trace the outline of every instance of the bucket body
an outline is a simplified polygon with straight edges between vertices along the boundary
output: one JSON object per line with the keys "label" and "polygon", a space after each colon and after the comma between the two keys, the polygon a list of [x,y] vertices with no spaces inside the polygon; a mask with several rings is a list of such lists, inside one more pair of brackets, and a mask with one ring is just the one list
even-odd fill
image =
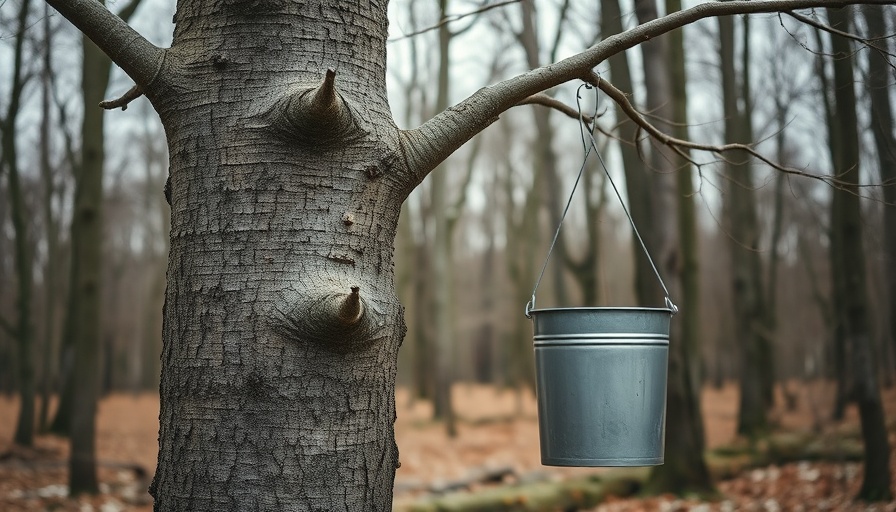
{"label": "bucket body", "polygon": [[542,464],[558,466],[646,466],[663,464],[664,459],[666,395],[669,337],[672,310],[647,308],[557,308],[533,310],[536,387]]}

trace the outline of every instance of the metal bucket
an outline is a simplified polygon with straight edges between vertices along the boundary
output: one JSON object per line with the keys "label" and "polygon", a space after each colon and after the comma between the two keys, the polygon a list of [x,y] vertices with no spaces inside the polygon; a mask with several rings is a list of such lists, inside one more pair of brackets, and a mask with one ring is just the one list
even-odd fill
{"label": "metal bucket", "polygon": [[646,466],[663,464],[664,458],[666,392],[670,319],[673,313],[670,309],[646,308],[557,308],[528,311],[533,319],[538,413],[542,464],[558,466]]}

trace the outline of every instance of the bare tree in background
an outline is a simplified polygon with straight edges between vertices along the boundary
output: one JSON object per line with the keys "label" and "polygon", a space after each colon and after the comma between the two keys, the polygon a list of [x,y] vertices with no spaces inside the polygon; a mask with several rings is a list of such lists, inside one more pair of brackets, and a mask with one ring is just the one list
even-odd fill
{"label": "bare tree in background", "polygon": [[28,230],[26,220],[26,209],[19,157],[16,146],[16,131],[23,93],[27,79],[24,58],[24,52],[30,7],[30,0],[22,0],[16,19],[12,73],[10,77],[10,93],[5,112],[0,120],[0,175],[7,174],[7,191],[14,236],[14,255],[17,287],[16,306],[16,319],[13,323],[0,316],[0,326],[16,341],[18,382],[21,400],[20,410],[13,441],[21,446],[32,446],[34,440],[35,398],[34,331],[32,313],[33,273]]}
{"label": "bare tree in background", "polygon": [[[868,76],[863,80],[870,100],[871,127],[875,143],[883,195],[883,203],[882,207],[883,219],[884,270],[888,303],[885,307],[885,315],[889,320],[889,335],[890,353],[896,358],[896,137],[894,133],[893,108],[890,92],[892,81],[892,69],[887,58],[887,52],[894,51],[891,39],[886,37],[887,31],[893,29],[891,11],[886,10],[881,6],[866,6],[859,9],[867,26],[867,39],[874,41],[874,45],[868,49]],[[887,26],[888,18],[891,22],[889,30]]]}
{"label": "bare tree in background", "polygon": [[[833,189],[831,204],[830,249],[833,288],[832,292],[836,329],[842,337],[847,357],[847,390],[858,406],[865,452],[863,482],[857,498],[869,501],[891,500],[889,459],[890,450],[871,342],[865,260],[862,235],[861,197],[859,193],[860,165],[858,126],[852,46],[846,37],[833,32],[830,43],[833,54],[833,116],[829,117],[828,124],[833,170],[838,185]],[[848,33],[851,28],[851,9],[828,9],[827,18],[833,28]]]}
{"label": "bare tree in background", "polygon": [[[82,44],[83,52],[81,94],[84,109],[80,132],[81,136],[80,159],[75,170],[75,196],[70,238],[72,246],[69,295],[63,336],[64,342],[72,352],[72,367],[64,388],[70,390],[69,395],[64,392],[51,431],[69,435],[72,448],[69,469],[69,492],[74,495],[83,492],[95,493],[99,490],[96,473],[95,420],[99,388],[99,360],[102,348],[101,298],[102,250],[103,235],[102,220],[104,157],[104,110],[94,107],[102,102],[108,85],[112,60],[85,35]],[[141,0],[132,0],[118,14],[116,18],[124,22],[132,16]],[[100,1],[97,6],[107,12]]]}
{"label": "bare tree in background", "polygon": [[[737,432],[753,439],[765,433],[768,426],[767,418],[768,400],[772,392],[771,383],[774,378],[766,297],[763,285],[763,267],[760,251],[760,236],[753,171],[750,156],[745,152],[737,152],[724,162],[726,180],[728,185],[725,191],[724,204],[729,235],[729,254],[731,258],[735,343],[740,348],[740,398]],[[752,114],[753,109],[750,88],[748,51],[749,24],[747,19],[742,26],[743,40],[741,47],[741,72],[739,78],[736,69],[738,54],[735,47],[734,17],[719,17],[720,56],[726,140],[747,144],[753,140]]]}

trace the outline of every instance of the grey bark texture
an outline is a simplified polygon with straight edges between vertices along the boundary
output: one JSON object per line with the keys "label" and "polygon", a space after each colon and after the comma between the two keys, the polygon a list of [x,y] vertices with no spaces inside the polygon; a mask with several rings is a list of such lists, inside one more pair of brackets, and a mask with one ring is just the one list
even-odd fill
{"label": "grey bark texture", "polygon": [[247,0],[179,0],[171,49],[157,49],[93,0],[47,0],[93,39],[131,76],[156,109],[166,130],[170,162],[171,234],[163,336],[159,464],[151,489],[157,511],[206,510],[389,511],[398,456],[393,430],[397,352],[404,333],[403,313],[394,291],[393,246],[400,207],[410,191],[446,157],[508,109],[534,93],[586,75],[609,56],[697,19],[734,12],[758,12],[820,5],[810,0],[744,1],[704,4],[608,37],[581,54],[482,89],[413,130],[399,131],[393,121],[385,91],[386,2]]}

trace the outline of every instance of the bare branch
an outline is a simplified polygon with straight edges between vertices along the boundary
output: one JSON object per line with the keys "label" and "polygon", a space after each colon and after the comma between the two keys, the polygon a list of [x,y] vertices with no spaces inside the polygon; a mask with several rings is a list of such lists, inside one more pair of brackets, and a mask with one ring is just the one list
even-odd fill
{"label": "bare branch", "polygon": [[[815,174],[781,164],[772,160],[754,149],[752,145],[737,143],[731,143],[720,145],[702,144],[676,138],[663,132],[649,122],[631,103],[623,92],[604,79],[598,80],[595,74],[588,81],[595,84],[622,109],[624,113],[642,129],[660,143],[670,148],[684,159],[696,166],[701,167],[705,165],[691,158],[686,149],[713,153],[721,156],[726,153],[742,152],[764,163],[774,169],[784,173],[817,180],[836,188],[840,189],[847,185],[856,186],[841,180],[838,174],[832,176]],[[887,182],[874,184],[862,185],[862,187],[880,186],[888,186]]]}
{"label": "bare branch", "polygon": [[[475,15],[500,7],[520,2],[522,0],[506,0],[493,4],[488,4],[483,6],[478,9],[462,14],[446,16],[436,24],[413,32],[402,36],[390,39],[386,42],[390,43],[410,38],[439,28],[449,23],[461,20],[467,17]],[[453,34],[458,35],[471,27],[469,26]]]}
{"label": "bare branch", "polygon": [[792,174],[815,178],[825,182],[831,177],[810,174],[802,171],[785,167],[770,160],[755,150],[752,146],[738,143],[732,143],[721,145],[714,145],[697,143],[676,138],[664,133],[652,124],[634,107],[625,94],[605,79],[592,79],[588,81],[595,83],[598,88],[614,101],[631,120],[652,137],[660,143],[673,149],[681,156],[697,166],[699,163],[690,158],[683,149],[689,149],[719,154],[727,152],[742,151],[762,161],[776,169]]}
{"label": "bare branch", "polygon": [[[105,53],[133,79],[136,84],[146,90],[160,72],[165,52],[151,43],[133,29],[121,18],[108,10],[102,3],[95,0],[45,0],[86,35]],[[125,7],[124,15],[129,15],[132,5]]]}
{"label": "bare branch", "polygon": [[[556,110],[569,117],[577,120],[580,119],[578,111],[565,103],[554,98],[544,93],[536,93],[520,101],[517,105],[541,105]],[[594,120],[594,117],[582,113],[581,119],[590,127]]]}
{"label": "bare branch", "polygon": [[142,89],[137,85],[134,86],[117,99],[101,101],[98,106],[104,109],[111,110],[120,107],[123,111],[127,109],[129,103],[143,95]]}
{"label": "bare branch", "polygon": [[[885,47],[883,48],[875,44],[873,40],[864,38],[849,32],[843,31],[822,23],[809,17],[793,12],[789,11],[784,13],[796,20],[820,30],[824,31],[837,36],[856,41],[868,47],[877,51],[883,56],[896,57],[893,53],[889,52]],[[889,65],[893,68],[893,63]]]}
{"label": "bare branch", "polygon": [[839,7],[861,3],[868,4],[891,4],[893,0],[734,0],[723,2],[710,2],[699,4],[691,8],[673,13],[605,38],[584,52],[481,89],[458,104],[443,111],[416,129],[402,132],[403,149],[408,159],[409,169],[412,174],[409,185],[414,186],[451,153],[475,135],[497,120],[498,116],[530,96],[560,84],[585,77],[596,66],[609,57],[655,37],[705,18],[728,15],[788,11],[799,9],[823,7]]}

